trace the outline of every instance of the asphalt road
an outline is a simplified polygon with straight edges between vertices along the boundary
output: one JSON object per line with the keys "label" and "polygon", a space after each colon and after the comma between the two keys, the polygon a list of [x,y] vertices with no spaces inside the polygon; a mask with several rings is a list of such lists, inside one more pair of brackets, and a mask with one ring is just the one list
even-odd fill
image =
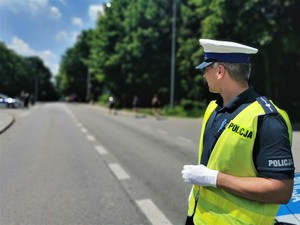
{"label": "asphalt road", "polygon": [[[182,166],[186,164],[196,164],[197,156],[201,119],[181,119],[165,118],[157,120],[150,116],[137,118],[131,113],[120,112],[116,115],[108,113],[108,110],[96,106],[56,103],[38,104],[29,110],[14,110],[6,111],[14,115],[15,121],[13,125],[0,135],[0,225],[7,225],[77,225],[138,225],[183,224],[185,219],[188,195],[191,187],[183,182],[181,176]],[[300,132],[294,132],[294,140],[293,149],[296,166],[296,170],[300,171],[300,160],[298,151],[300,146]]]}

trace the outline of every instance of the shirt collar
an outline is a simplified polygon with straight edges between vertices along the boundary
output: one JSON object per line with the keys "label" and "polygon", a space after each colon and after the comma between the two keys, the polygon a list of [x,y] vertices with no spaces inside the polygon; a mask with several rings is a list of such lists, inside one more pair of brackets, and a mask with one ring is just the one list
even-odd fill
{"label": "shirt collar", "polygon": [[[235,97],[228,103],[224,106],[223,105],[223,100],[221,96],[217,99],[216,103],[218,104],[218,111],[233,111],[241,105],[245,103],[251,103],[255,100],[258,95],[254,92],[253,87],[249,87],[249,88],[237,96]],[[254,96],[256,97],[253,97]]]}

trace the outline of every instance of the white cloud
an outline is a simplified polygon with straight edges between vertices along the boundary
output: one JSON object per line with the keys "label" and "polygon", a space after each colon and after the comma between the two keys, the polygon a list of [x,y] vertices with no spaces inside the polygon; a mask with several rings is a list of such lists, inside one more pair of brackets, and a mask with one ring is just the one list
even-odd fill
{"label": "white cloud", "polygon": [[57,20],[61,18],[62,16],[60,11],[58,8],[49,5],[49,0],[0,0],[0,7],[4,7],[9,9],[15,13],[17,14],[18,13],[22,11],[29,13],[34,16],[40,14],[44,14],[48,16],[52,19]]}
{"label": "white cloud", "polygon": [[76,42],[78,37],[81,34],[77,31],[69,32],[65,31],[61,31],[59,32],[54,36],[56,37],[54,37],[57,42],[65,42],[74,43]]}
{"label": "white cloud", "polygon": [[78,37],[80,34],[81,33],[75,31],[71,33],[71,39],[74,44],[77,40],[78,38]]}
{"label": "white cloud", "polygon": [[[40,9],[44,8],[48,6],[48,0],[29,0],[27,1],[23,1],[25,2],[21,1],[26,4],[25,5],[27,4],[29,6],[30,10],[33,14],[35,14],[40,11]],[[20,2],[19,0],[18,2]]]}
{"label": "white cloud", "polygon": [[69,36],[67,32],[65,31],[59,31],[55,36],[55,40],[59,42],[65,41],[69,40]]}
{"label": "white cloud", "polygon": [[6,6],[10,4],[12,1],[10,0],[0,0],[0,8],[2,6]]}
{"label": "white cloud", "polygon": [[41,9],[45,9],[48,5],[48,0],[29,0],[25,1],[15,0],[0,0],[0,7],[6,7],[13,11],[13,12],[17,13],[20,11],[27,11],[34,15],[38,13]]}
{"label": "white cloud", "polygon": [[50,18],[56,20],[60,19],[62,15],[61,14],[58,8],[52,6],[52,8],[51,6],[49,10],[50,14]]}
{"label": "white cloud", "polygon": [[72,20],[72,24],[78,26],[82,26],[83,24],[82,20],[80,19],[82,18],[77,17],[73,17]]}
{"label": "white cloud", "polygon": [[14,50],[20,54],[23,55],[27,56],[34,55],[35,53],[35,51],[29,47],[30,46],[21,39],[17,37],[13,37],[11,45],[7,46],[10,48]]}
{"label": "white cloud", "polygon": [[92,21],[96,21],[99,15],[103,15],[104,13],[104,9],[103,5],[90,5],[89,8],[89,15]]}
{"label": "white cloud", "polygon": [[61,4],[66,5],[66,4],[65,0],[60,0]]}
{"label": "white cloud", "polygon": [[58,68],[57,63],[55,63],[55,58],[56,60],[57,56],[49,50],[38,51],[33,49],[25,42],[21,39],[17,37],[13,37],[10,45],[7,46],[12,49],[19,54],[25,56],[36,56],[40,57],[43,61],[45,66],[46,66],[51,70],[52,74],[57,74]]}

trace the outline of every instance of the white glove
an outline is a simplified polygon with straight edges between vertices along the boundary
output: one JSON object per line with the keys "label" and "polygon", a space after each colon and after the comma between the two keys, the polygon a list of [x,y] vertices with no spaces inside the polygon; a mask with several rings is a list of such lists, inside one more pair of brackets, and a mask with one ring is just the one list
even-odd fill
{"label": "white glove", "polygon": [[188,183],[196,185],[205,186],[211,186],[216,187],[218,171],[214,170],[212,170],[201,164],[199,165],[185,165],[183,168],[182,172],[182,176],[185,182]]}

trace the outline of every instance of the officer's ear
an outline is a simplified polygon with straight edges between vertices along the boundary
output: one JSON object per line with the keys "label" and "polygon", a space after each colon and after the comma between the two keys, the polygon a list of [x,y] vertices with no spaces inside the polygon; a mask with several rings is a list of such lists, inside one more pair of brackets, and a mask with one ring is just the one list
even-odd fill
{"label": "officer's ear", "polygon": [[224,77],[226,71],[225,67],[221,64],[219,64],[216,69],[217,69],[217,75],[219,79]]}

